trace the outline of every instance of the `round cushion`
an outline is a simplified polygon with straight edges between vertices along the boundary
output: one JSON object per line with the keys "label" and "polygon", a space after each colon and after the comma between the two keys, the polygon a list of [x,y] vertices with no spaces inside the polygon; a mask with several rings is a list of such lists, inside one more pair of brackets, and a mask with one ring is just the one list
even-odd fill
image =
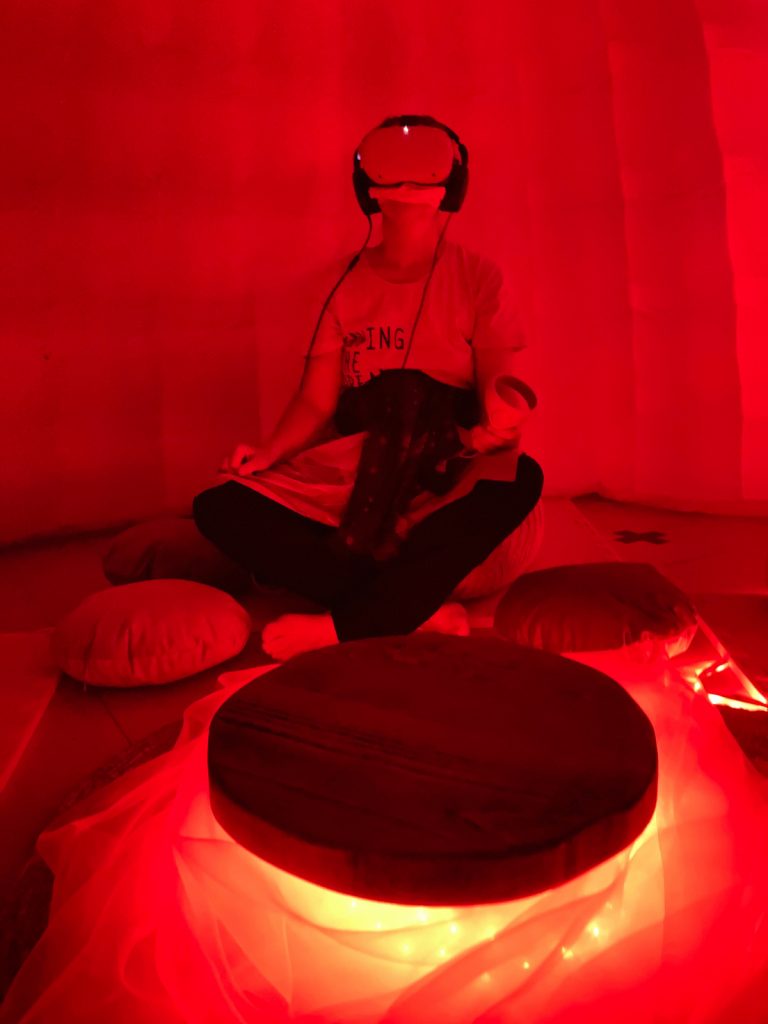
{"label": "round cushion", "polygon": [[554,652],[580,652],[615,649],[650,638],[657,638],[677,645],[675,652],[688,646],[696,628],[696,610],[685,594],[651,565],[643,563],[607,562],[559,566],[525,574],[516,580],[498,604],[495,615],[495,628],[501,635],[514,642]]}
{"label": "round cushion", "polygon": [[194,674],[234,656],[244,648],[251,631],[251,617],[231,596],[208,586],[183,580],[154,580],[130,584],[92,594],[64,618],[55,630],[52,641],[54,656],[60,669],[74,678],[97,685],[123,687],[170,682]]}
{"label": "round cushion", "polygon": [[529,566],[539,550],[544,531],[543,507],[540,501],[518,528],[512,533],[479,565],[457,586],[452,595],[452,599],[458,601],[469,601],[496,594],[505,588]]}
{"label": "round cushion", "polygon": [[123,584],[152,579],[169,578],[184,579],[206,584],[233,594],[241,594],[249,588],[250,578],[246,570],[223,553],[201,534],[192,518],[166,517],[138,524],[122,532],[114,539],[103,560],[103,570],[106,577],[113,584]]}
{"label": "round cushion", "polygon": [[540,892],[578,875],[626,847],[642,832],[652,815],[656,801],[657,755],[653,728],[642,711],[618,683],[598,671],[554,655],[519,647],[493,637],[418,635],[365,639],[301,655],[243,687],[223,704],[210,725],[208,756],[211,807],[220,824],[240,845],[282,869],[331,889],[381,901],[421,905],[454,905],[504,901]]}

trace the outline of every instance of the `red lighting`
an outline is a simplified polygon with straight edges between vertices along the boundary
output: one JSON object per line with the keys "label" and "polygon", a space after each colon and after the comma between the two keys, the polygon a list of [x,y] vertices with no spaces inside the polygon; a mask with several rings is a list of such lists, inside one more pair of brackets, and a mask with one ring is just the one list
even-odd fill
{"label": "red lighting", "polygon": [[652,720],[659,749],[659,796],[656,813],[642,835],[623,852],[563,885],[522,900],[484,906],[422,907],[380,903],[328,890],[275,868],[234,843],[213,818],[207,794],[206,726],[231,689],[192,705],[176,749],[109,787],[88,816],[43,837],[40,849],[57,874],[57,889],[48,932],[17,980],[7,1011],[11,1014],[44,998],[49,1020],[65,1020],[71,1005],[106,1014],[119,991],[124,1020],[140,1022],[162,1005],[163,1020],[199,1024],[217,1020],[285,1022],[307,1015],[320,1023],[466,1024],[501,1006],[500,1022],[554,1020],[576,1024],[649,1023],[660,1005],[674,1021],[760,1024],[763,996],[754,1009],[741,1003],[738,1017],[712,1016],[768,964],[768,875],[768,795],[711,705],[660,656],[652,662],[621,651],[577,657],[619,680]]}

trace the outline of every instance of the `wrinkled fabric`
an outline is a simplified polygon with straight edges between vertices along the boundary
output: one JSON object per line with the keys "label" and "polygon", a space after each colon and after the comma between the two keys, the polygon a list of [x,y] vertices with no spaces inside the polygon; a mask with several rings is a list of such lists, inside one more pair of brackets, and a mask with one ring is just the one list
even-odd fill
{"label": "wrinkled fabric", "polygon": [[78,1024],[215,1024],[222,1021],[357,1024],[616,1024],[764,1024],[768,957],[768,797],[765,780],[756,774],[704,694],[686,683],[660,651],[640,657],[632,649],[578,656],[621,682],[653,722],[659,751],[659,799],[654,817],[642,835],[620,854],[564,885],[522,900],[488,906],[429,908],[391,906],[334,893],[286,874],[235,844],[212,817],[207,793],[206,738],[210,718],[232,691],[269,667],[225,679],[230,687],[191,706],[175,749],[130,773],[81,805],[79,818],[43,834],[38,848],[57,876],[48,929],[23,968],[6,1002],[4,1021],[27,1023],[77,1020]]}
{"label": "wrinkled fabric", "polygon": [[[417,371],[386,372],[360,388],[348,389],[341,395],[336,422],[339,429],[302,451],[251,477],[221,471],[210,486],[229,478],[259,492],[300,515],[338,528],[349,506],[361,467],[367,482],[358,489],[349,517],[376,490],[376,515],[379,527],[384,520],[399,538],[406,536],[411,527],[444,505],[470,492],[478,480],[515,481],[520,453],[521,427],[538,399],[525,383],[503,371],[503,363],[486,385],[480,400],[470,388],[454,388]],[[376,444],[387,450],[392,474],[389,492],[379,481],[373,484],[371,471],[377,467]],[[468,448],[455,426],[467,429]],[[418,402],[429,395],[431,399],[423,411]],[[478,423],[478,400],[486,413]],[[387,508],[385,493],[398,500]],[[410,413],[399,404],[403,399],[410,403]],[[377,532],[371,515],[369,534]]]}
{"label": "wrinkled fabric", "polygon": [[419,371],[397,370],[384,372],[365,385],[344,391],[337,410],[336,423],[342,433],[366,432],[355,479],[339,528],[339,540],[351,551],[381,558],[395,553],[397,546],[395,530],[399,519],[417,495],[426,491],[440,495],[448,493],[468,466],[467,459],[457,458],[463,447],[457,431],[460,418],[466,428],[477,424],[478,414],[472,391],[448,386],[432,379]]}

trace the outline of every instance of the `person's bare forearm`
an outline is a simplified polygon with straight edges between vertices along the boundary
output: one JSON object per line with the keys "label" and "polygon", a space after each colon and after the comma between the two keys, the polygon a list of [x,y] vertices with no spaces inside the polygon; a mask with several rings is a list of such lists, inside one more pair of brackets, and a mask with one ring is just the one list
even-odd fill
{"label": "person's bare forearm", "polygon": [[331,420],[334,411],[314,404],[299,392],[293,397],[272,433],[264,443],[275,463],[288,458],[307,447],[316,439]]}

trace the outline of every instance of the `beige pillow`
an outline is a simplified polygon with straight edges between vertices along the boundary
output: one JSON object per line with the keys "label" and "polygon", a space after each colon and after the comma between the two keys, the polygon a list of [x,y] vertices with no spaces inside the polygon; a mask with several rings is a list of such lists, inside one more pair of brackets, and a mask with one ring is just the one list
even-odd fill
{"label": "beige pillow", "polygon": [[244,593],[250,586],[250,577],[247,571],[218,549],[200,533],[192,518],[165,517],[138,524],[122,532],[114,539],[103,560],[103,570],[106,577],[113,584],[125,584],[149,579],[172,578],[189,580],[209,585],[233,594]]}
{"label": "beige pillow", "polygon": [[206,585],[182,580],[151,580],[108,589],[89,596],[60,622],[53,635],[52,648],[59,669],[76,679],[96,685],[120,687],[167,683],[192,675],[235,656],[244,648],[251,631],[251,620],[247,612],[229,595]]}
{"label": "beige pillow", "polygon": [[615,649],[651,638],[663,640],[671,654],[687,648],[695,632],[697,619],[693,604],[684,593],[650,564],[640,563],[607,562],[558,566],[526,574],[516,579],[496,608],[495,625],[496,631],[513,642],[557,653],[593,651]]}

